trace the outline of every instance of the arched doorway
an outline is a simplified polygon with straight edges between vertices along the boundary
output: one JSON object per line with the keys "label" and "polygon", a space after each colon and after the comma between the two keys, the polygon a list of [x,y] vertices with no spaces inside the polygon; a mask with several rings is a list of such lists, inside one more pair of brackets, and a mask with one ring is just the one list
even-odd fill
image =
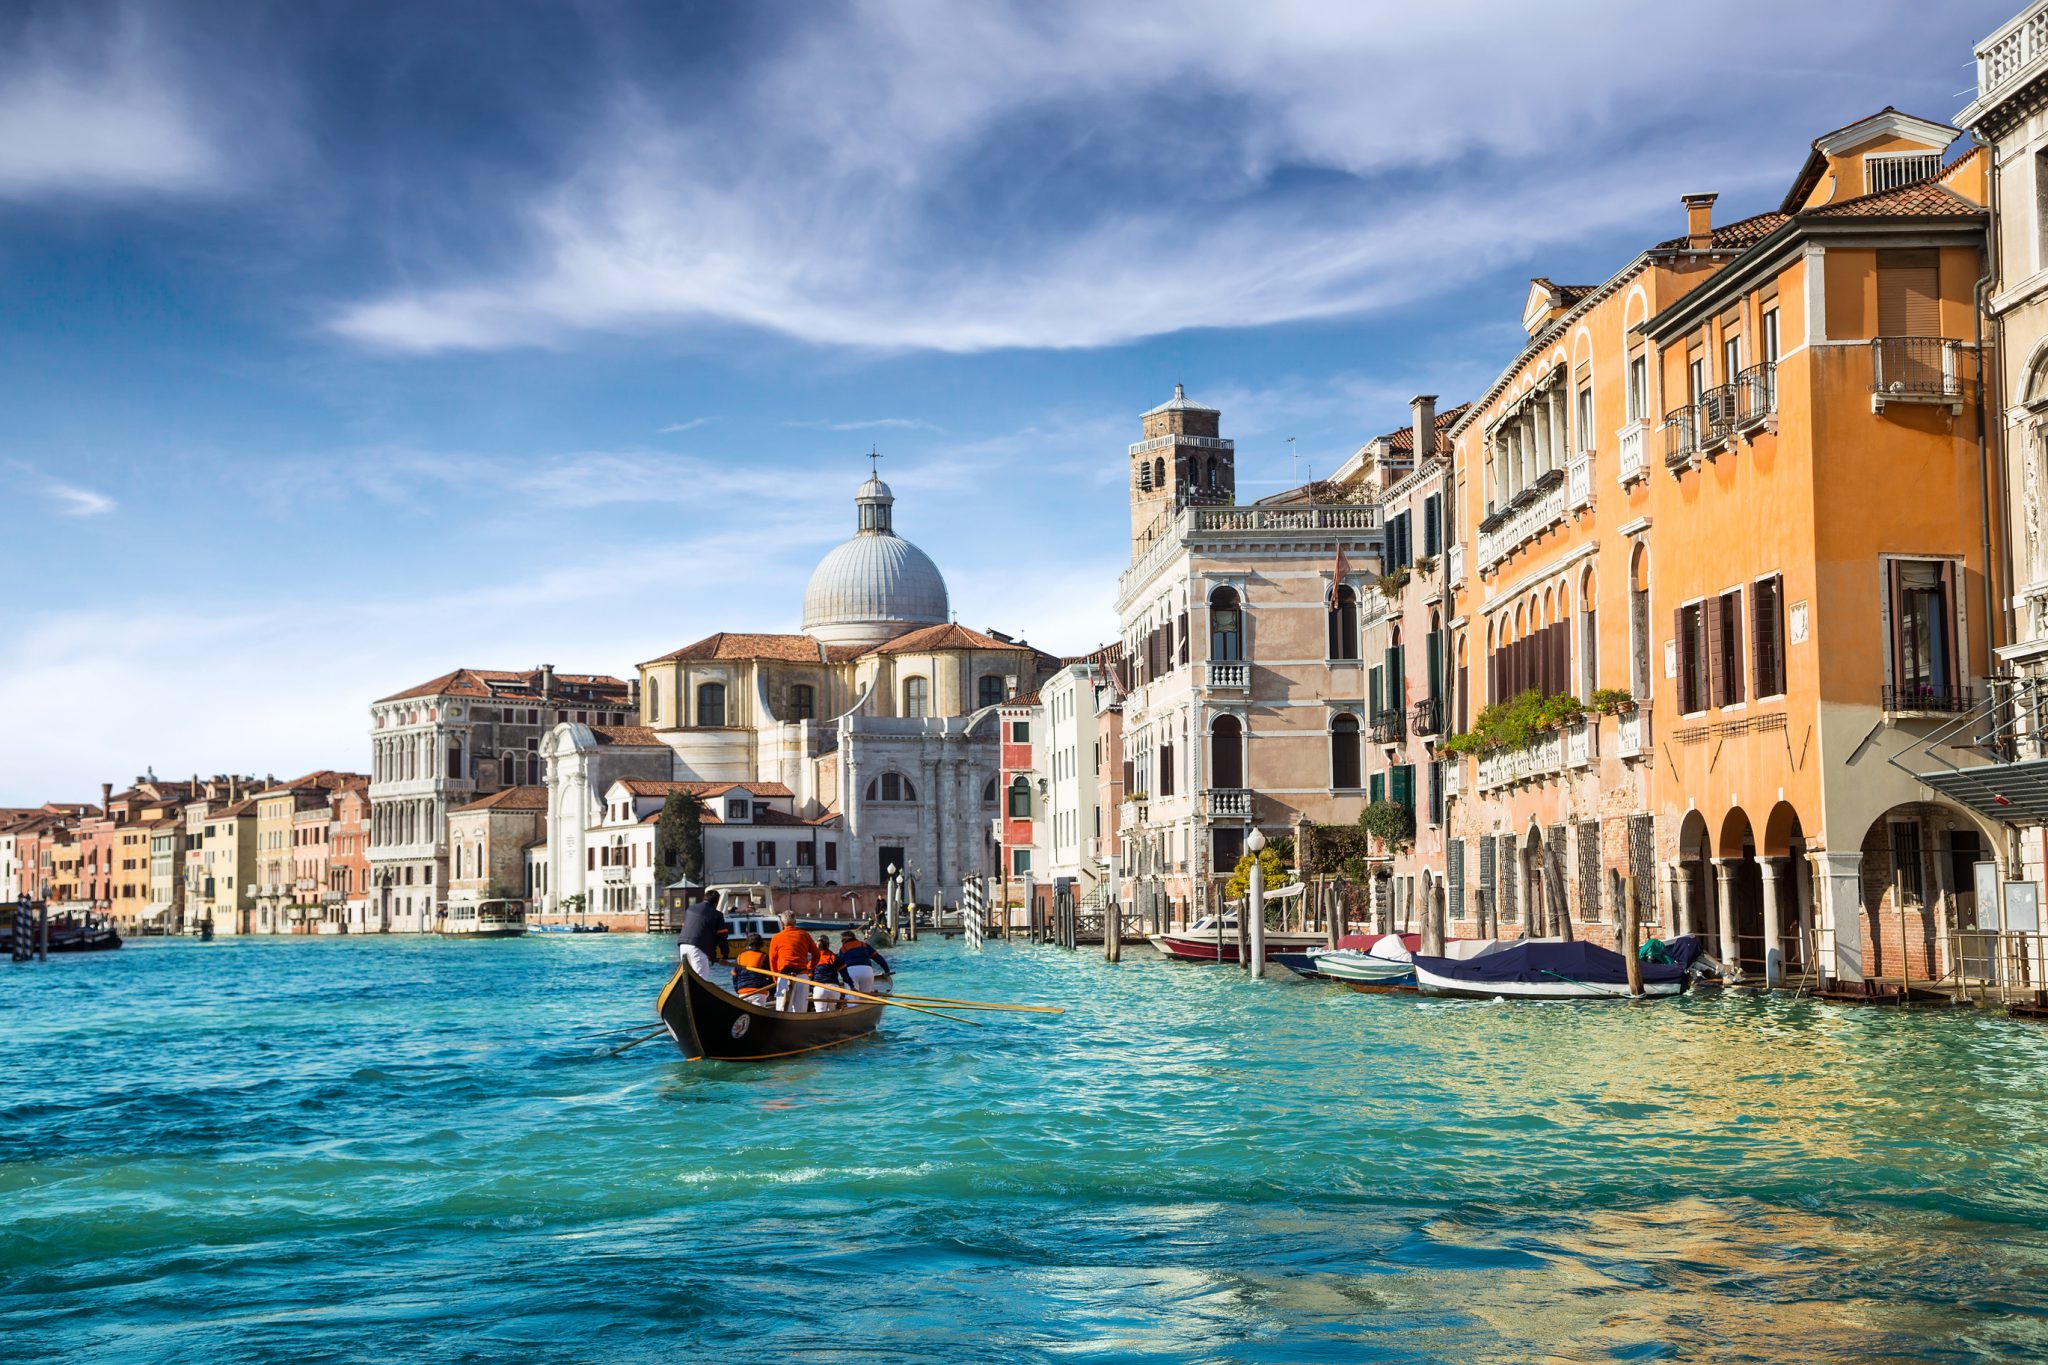
{"label": "arched doorway", "polygon": [[1969,814],[1935,801],[1895,805],[1873,820],[1863,836],[1859,924],[1865,976],[1925,984],[1948,971],[1949,933],[1975,924],[1974,863],[1992,856],[1985,833]]}
{"label": "arched doorway", "polygon": [[1715,865],[1716,914],[1713,919],[1713,952],[1733,976],[1760,976],[1764,968],[1764,936],[1761,877],[1752,827],[1746,813],[1737,807],[1726,814],[1717,843]]}
{"label": "arched doorway", "polygon": [[1681,823],[1674,880],[1675,922],[1674,930],[1677,935],[1704,935],[1706,921],[1711,911],[1714,892],[1710,839],[1704,816],[1695,809],[1687,811]]}
{"label": "arched doorway", "polygon": [[1543,835],[1539,827],[1532,823],[1517,855],[1520,861],[1526,908],[1526,935],[1533,938],[1547,936],[1550,931],[1548,921],[1547,885],[1545,876]]}
{"label": "arched doorway", "polygon": [[1759,864],[1762,877],[1765,954],[1764,968],[1767,984],[1780,985],[1789,977],[1804,974],[1811,957],[1814,900],[1811,865],[1808,860],[1803,825],[1794,807],[1782,800],[1773,807],[1766,820]]}

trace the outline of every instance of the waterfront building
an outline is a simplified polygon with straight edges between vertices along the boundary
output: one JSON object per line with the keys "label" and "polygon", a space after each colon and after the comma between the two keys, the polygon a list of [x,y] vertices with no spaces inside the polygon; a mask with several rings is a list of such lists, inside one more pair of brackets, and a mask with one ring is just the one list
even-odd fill
{"label": "waterfront building", "polygon": [[333,837],[332,791],[320,799],[299,808],[293,813],[291,835],[291,873],[290,928],[292,932],[340,932],[344,926],[339,915],[331,913],[325,899]]}
{"label": "waterfront building", "polygon": [[1096,695],[1104,670],[1093,656],[1068,663],[1040,687],[1038,714],[1033,723],[1039,736],[1037,764],[1043,787],[1034,840],[1041,859],[1040,875],[1047,881],[1069,880],[1082,903],[1099,901],[1109,882],[1100,804],[1100,742]]}
{"label": "waterfront building", "polygon": [[199,853],[202,870],[201,894],[196,907],[202,920],[211,921],[215,935],[243,935],[258,932],[255,927],[258,853],[258,802],[244,794],[240,780],[230,782],[225,802],[207,804]]}
{"label": "waterfront building", "polygon": [[1364,790],[1337,788],[1330,760],[1340,717],[1359,718],[1366,702],[1362,666],[1329,657],[1331,600],[1353,601],[1380,576],[1381,535],[1377,509],[1370,504],[1330,503],[1306,489],[1247,507],[1235,505],[1234,443],[1220,434],[1220,411],[1189,400],[1178,385],[1173,398],[1142,415],[1141,438],[1127,450],[1132,559],[1117,588],[1122,660],[1119,688],[1124,803],[1119,833],[1128,904],[1150,895],[1181,916],[1215,903],[1215,893],[1238,859],[1252,826],[1283,835],[1302,821],[1354,823],[1365,802]]}
{"label": "waterfront building", "polygon": [[492,897],[528,899],[531,895],[528,883],[528,851],[541,842],[545,832],[547,792],[543,785],[519,785],[501,790],[456,808],[448,818],[450,861],[447,904],[472,906]]}
{"label": "waterfront building", "polygon": [[1044,883],[1036,859],[1039,838],[1038,815],[1042,807],[1042,773],[1039,751],[1039,694],[1035,691],[1009,698],[998,707],[996,721],[999,737],[996,785],[999,807],[996,824],[1001,879],[1006,887],[1016,885],[1019,898],[1027,898],[1027,889]]}
{"label": "waterfront building", "polygon": [[1599,692],[1615,715],[1542,715],[1530,741],[1466,760],[1453,810],[1447,889],[1454,924],[1467,886],[1482,929],[1612,936],[1625,879],[1634,876],[1651,923],[1701,933],[1729,967],[1778,979],[1810,952],[1821,975],[1853,983],[1870,973],[1933,975],[1940,925],[1967,922],[1972,910],[1957,870],[1987,854],[1984,825],[1887,760],[1922,742],[1967,702],[1990,663],[1974,289],[1984,262],[1984,158],[1942,159],[1955,130],[1889,109],[1819,137],[1778,210],[1716,226],[1713,195],[1686,196],[1686,234],[1655,245],[1597,286],[1532,285],[1523,320],[1530,342],[1454,429],[1453,507],[1465,549],[1462,581],[1453,572],[1452,658],[1475,657],[1472,705]]}
{"label": "waterfront building", "polygon": [[550,664],[526,672],[461,668],[376,701],[371,707],[371,918],[384,930],[417,932],[433,930],[448,881],[447,815],[451,809],[507,787],[540,783],[542,737],[562,725],[615,726],[630,720],[635,708],[632,686],[606,675],[558,674]]}
{"label": "waterfront building", "polygon": [[369,932],[370,872],[368,856],[371,812],[368,778],[357,776],[330,794],[330,846],[327,860],[325,887],[321,896],[322,920],[341,924],[346,932]]}
{"label": "waterfront building", "polygon": [[361,775],[322,770],[282,783],[269,784],[257,792],[255,915],[251,933],[312,933],[322,916],[319,891],[325,880],[325,848],[331,796]]}

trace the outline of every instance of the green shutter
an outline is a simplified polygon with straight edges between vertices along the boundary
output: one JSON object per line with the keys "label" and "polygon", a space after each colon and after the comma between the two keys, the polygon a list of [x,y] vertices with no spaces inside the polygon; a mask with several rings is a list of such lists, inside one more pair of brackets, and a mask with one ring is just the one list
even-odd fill
{"label": "green shutter", "polygon": [[1385,798],[1385,773],[1376,772],[1370,775],[1369,786],[1370,801],[1379,802]]}
{"label": "green shutter", "polygon": [[1431,700],[1440,700],[1443,693],[1443,637],[1441,631],[1432,631],[1426,637],[1426,660],[1428,683],[1428,694]]}
{"label": "green shutter", "polygon": [[1412,817],[1415,803],[1413,765],[1398,765],[1390,769],[1391,800],[1407,809]]}
{"label": "green shutter", "polygon": [[1375,715],[1383,710],[1382,699],[1384,694],[1383,683],[1384,673],[1382,667],[1376,666],[1369,670],[1369,715]]}

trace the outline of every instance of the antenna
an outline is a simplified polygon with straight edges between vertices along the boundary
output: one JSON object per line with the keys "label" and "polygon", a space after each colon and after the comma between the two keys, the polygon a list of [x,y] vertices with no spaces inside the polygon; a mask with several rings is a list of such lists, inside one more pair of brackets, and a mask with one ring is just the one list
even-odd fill
{"label": "antenna", "polygon": [[1292,462],[1294,483],[1299,487],[1299,459],[1296,447],[1296,438],[1291,436],[1287,440],[1290,450],[1290,457]]}

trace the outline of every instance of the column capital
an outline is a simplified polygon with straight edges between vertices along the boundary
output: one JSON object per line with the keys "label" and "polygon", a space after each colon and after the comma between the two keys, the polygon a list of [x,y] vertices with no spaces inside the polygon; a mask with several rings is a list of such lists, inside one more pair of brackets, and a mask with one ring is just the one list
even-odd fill
{"label": "column capital", "polygon": [[1833,852],[1822,850],[1810,850],[1806,855],[1822,875],[1839,876],[1860,875],[1863,856],[1862,850],[1850,852]]}
{"label": "column capital", "polygon": [[1777,855],[1757,858],[1761,874],[1765,881],[1776,881],[1780,874],[1779,864],[1781,860]]}

